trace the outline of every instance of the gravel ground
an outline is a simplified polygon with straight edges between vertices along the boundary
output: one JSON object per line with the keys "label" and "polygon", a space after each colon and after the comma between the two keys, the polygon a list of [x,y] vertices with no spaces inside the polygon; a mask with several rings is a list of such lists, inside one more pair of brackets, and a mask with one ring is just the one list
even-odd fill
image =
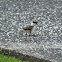
{"label": "gravel ground", "polygon": [[[15,50],[24,54],[30,55],[33,56],[40,58],[42,58],[50,60],[53,62],[62,62],[62,1],[60,0],[0,0],[0,47],[10,49]],[[27,36],[27,40],[25,34],[23,30],[23,27],[30,24],[30,23],[35,17],[38,21],[38,28],[37,26],[36,31],[35,33],[39,36],[35,37],[31,36],[32,37]]]}

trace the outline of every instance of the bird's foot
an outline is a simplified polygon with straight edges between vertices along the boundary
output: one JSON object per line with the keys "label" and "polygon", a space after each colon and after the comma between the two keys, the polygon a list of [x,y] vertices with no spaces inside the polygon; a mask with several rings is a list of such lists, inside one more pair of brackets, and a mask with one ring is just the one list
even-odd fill
{"label": "bird's foot", "polygon": [[36,34],[32,34],[32,36],[37,37],[37,35]]}
{"label": "bird's foot", "polygon": [[28,41],[26,38],[24,41]]}

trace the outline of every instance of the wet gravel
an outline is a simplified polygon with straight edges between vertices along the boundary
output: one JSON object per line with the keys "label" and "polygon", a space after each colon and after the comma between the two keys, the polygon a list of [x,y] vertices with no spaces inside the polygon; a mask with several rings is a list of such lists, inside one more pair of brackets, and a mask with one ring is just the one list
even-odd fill
{"label": "wet gravel", "polygon": [[[53,62],[61,62],[62,58],[62,1],[60,0],[0,0],[0,46],[1,48],[5,48],[15,50],[24,54],[25,54],[33,56],[40,58],[42,58],[50,60]],[[30,23],[35,17],[38,21],[38,28],[37,26],[35,33],[39,36],[35,37],[31,36],[32,37],[27,36],[27,40],[25,34],[23,30],[23,27],[27,25],[28,25],[32,24]]]}

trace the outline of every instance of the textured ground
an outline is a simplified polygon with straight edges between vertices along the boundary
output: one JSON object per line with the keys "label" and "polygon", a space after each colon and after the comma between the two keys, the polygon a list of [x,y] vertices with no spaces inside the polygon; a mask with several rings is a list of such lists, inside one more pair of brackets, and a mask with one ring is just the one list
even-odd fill
{"label": "textured ground", "polygon": [[[39,58],[44,58],[50,60],[54,62],[61,62],[62,60],[62,1],[60,0],[0,0],[0,47],[5,48],[11,49],[14,50],[21,52],[25,54],[31,55]],[[39,35],[36,37],[28,37],[27,40],[24,34],[23,27],[30,24],[30,23],[35,17],[38,21],[38,27],[36,29],[36,33]]]}

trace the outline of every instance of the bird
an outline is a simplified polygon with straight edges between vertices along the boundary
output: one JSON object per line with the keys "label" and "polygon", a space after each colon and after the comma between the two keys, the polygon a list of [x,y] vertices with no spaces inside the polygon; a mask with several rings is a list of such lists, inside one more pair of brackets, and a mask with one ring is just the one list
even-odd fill
{"label": "bird", "polygon": [[[38,24],[39,23],[35,20],[31,22],[31,25],[29,25],[23,28],[23,29],[26,33],[27,36],[28,32],[30,37],[31,35],[31,33],[35,32],[35,29]],[[34,34],[33,36],[35,36]]]}

